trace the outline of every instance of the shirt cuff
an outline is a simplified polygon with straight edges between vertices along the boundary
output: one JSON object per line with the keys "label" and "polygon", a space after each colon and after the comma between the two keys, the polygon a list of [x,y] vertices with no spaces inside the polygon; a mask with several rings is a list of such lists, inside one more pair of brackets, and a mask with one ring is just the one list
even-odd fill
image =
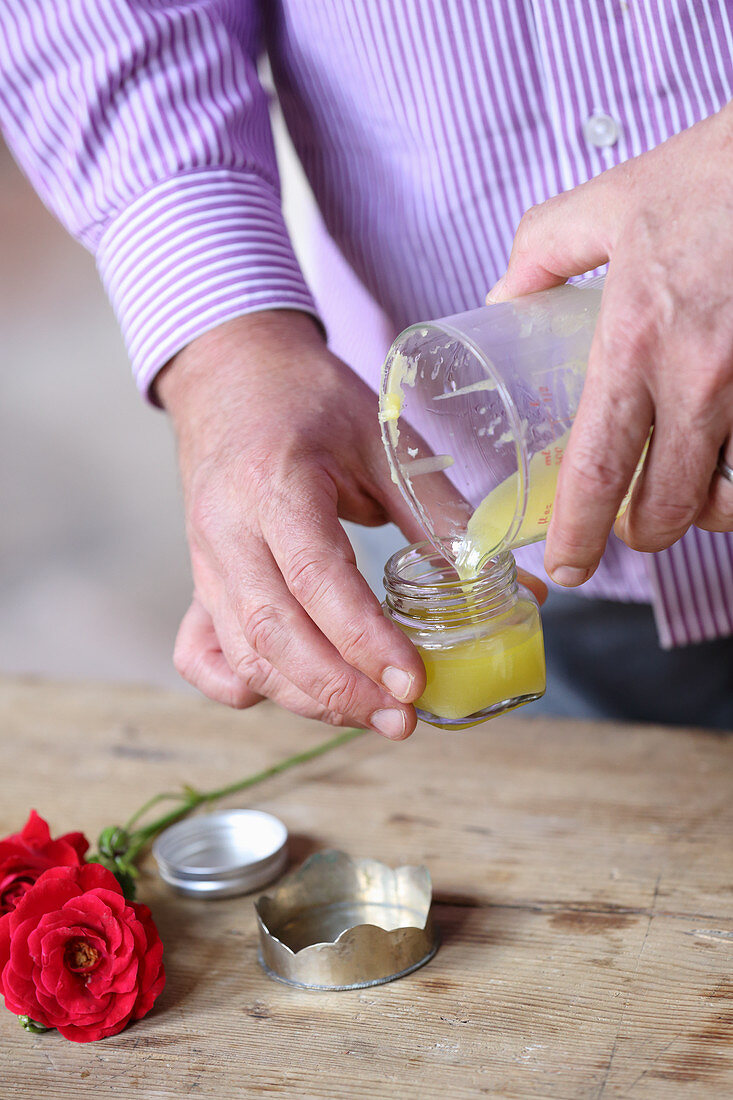
{"label": "shirt cuff", "polygon": [[189,172],[163,182],[135,201],[106,228],[97,247],[97,266],[121,326],[139,390],[149,399],[151,383],[161,367],[190,341],[220,323],[249,312],[281,308],[304,311],[321,320],[296,259],[283,218],[279,196],[273,185],[254,173],[220,169]]}

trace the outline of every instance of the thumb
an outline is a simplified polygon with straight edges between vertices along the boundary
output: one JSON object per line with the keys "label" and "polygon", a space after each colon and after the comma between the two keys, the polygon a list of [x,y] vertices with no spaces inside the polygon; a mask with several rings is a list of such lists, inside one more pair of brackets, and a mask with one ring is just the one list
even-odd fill
{"label": "thumb", "polygon": [[486,301],[491,304],[550,288],[563,283],[570,277],[588,272],[609,261],[617,218],[619,189],[617,169],[611,169],[600,176],[529,209],[522,218],[515,236],[506,273],[488,293]]}

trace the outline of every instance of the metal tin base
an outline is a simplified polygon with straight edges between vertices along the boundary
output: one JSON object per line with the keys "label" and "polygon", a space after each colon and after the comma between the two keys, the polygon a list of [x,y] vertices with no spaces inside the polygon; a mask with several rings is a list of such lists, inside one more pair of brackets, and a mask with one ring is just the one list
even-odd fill
{"label": "metal tin base", "polygon": [[265,961],[261,951],[258,952],[258,961],[269,977],[284,984],[303,989],[331,992],[361,989],[388,983],[408,975],[419,969],[432,960],[440,945],[440,935],[438,929],[433,928],[434,942],[426,955],[410,966],[397,973],[369,980],[361,981],[339,986],[307,984],[284,976],[271,969]]}
{"label": "metal tin base", "polygon": [[354,859],[341,852],[328,851],[312,856],[299,871],[285,879],[271,896],[262,897],[256,902],[260,932],[260,963],[271,977],[300,988],[335,991],[362,988],[395,980],[425,965],[434,955],[440,942],[430,914],[431,886],[426,868],[404,867],[394,870],[372,859]]}

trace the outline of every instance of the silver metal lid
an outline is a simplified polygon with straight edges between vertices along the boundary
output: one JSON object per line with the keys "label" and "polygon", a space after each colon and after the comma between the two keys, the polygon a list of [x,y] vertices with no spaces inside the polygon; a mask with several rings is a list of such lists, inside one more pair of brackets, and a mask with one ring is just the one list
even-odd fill
{"label": "silver metal lid", "polygon": [[279,819],[260,810],[233,809],[195,817],[179,822],[162,832],[154,842],[153,851],[162,878],[179,893],[206,898],[234,896],[252,891],[272,881],[283,871],[287,862],[287,829]]}

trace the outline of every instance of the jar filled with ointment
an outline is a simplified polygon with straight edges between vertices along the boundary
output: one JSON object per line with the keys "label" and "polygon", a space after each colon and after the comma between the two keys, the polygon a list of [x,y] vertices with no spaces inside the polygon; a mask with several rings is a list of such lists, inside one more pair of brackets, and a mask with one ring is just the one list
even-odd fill
{"label": "jar filled with ointment", "polygon": [[602,280],[592,278],[577,286],[566,286],[407,328],[392,345],[384,366],[380,395],[380,423],[392,475],[430,542],[410,547],[391,558],[385,571],[386,611],[414,641],[425,664],[429,684],[416,709],[425,720],[446,729],[463,728],[539,697],[545,689],[544,646],[537,604],[532,595],[517,585],[512,549],[544,539],[551,515],[559,469],[581,394],[602,294]]}
{"label": "jar filled with ointment", "polygon": [[426,669],[426,689],[415,704],[418,718],[446,730],[463,729],[540,697],[545,691],[545,659],[539,609],[533,594],[519,584],[513,556],[504,550],[477,577],[461,581],[454,567],[427,542],[409,546],[392,556],[385,566],[385,613],[406,633],[418,650]]}

